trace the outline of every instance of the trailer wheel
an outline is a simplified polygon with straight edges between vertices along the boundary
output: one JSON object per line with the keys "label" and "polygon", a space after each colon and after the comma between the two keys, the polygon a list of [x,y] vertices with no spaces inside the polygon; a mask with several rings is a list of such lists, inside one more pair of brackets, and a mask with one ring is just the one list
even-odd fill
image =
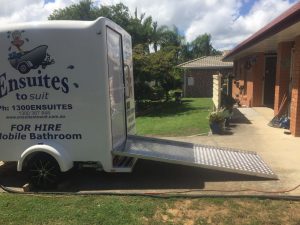
{"label": "trailer wheel", "polygon": [[55,187],[59,179],[60,173],[60,168],[56,160],[56,159],[49,155],[47,154],[41,153],[35,155],[29,160],[28,165],[29,182],[35,187],[38,188],[47,189]]}
{"label": "trailer wheel", "polygon": [[25,74],[29,72],[30,71],[30,67],[28,66],[26,62],[23,62],[19,64],[18,67],[18,71],[23,74]]}

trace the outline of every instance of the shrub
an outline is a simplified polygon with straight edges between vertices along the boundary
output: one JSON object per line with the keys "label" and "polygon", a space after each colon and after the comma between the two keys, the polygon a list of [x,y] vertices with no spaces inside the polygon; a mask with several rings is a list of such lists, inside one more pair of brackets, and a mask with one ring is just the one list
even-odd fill
{"label": "shrub", "polygon": [[209,122],[210,124],[215,123],[221,124],[222,123],[225,121],[224,111],[222,108],[221,110],[217,110],[210,113],[208,118],[209,120]]}
{"label": "shrub", "polygon": [[236,101],[233,97],[226,94],[222,93],[221,98],[221,107],[226,109],[230,111],[231,112],[233,107],[236,102]]}

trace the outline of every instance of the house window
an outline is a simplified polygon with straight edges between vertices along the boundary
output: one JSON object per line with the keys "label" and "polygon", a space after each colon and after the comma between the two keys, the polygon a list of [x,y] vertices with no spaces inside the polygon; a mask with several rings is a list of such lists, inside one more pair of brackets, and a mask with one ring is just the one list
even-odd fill
{"label": "house window", "polygon": [[189,86],[193,86],[194,84],[194,78],[192,77],[188,77],[188,81],[187,79],[188,83],[187,81],[188,85]]}

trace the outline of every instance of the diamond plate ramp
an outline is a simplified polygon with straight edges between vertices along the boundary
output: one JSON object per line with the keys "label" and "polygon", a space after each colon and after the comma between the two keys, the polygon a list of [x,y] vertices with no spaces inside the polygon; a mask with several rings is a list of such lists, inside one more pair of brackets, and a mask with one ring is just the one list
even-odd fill
{"label": "diamond plate ramp", "polygon": [[128,136],[124,150],[113,151],[113,155],[118,155],[157,161],[203,168],[234,173],[243,174],[265,178],[278,179],[275,174],[261,158],[257,153],[253,152],[240,151],[238,150],[202,145],[175,141],[165,140],[154,138],[135,136]]}

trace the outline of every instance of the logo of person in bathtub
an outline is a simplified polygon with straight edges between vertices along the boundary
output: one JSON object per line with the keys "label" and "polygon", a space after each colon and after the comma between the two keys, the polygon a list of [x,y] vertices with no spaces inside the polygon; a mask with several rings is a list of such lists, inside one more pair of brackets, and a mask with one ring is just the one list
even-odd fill
{"label": "logo of person in bathtub", "polygon": [[24,44],[25,42],[29,42],[29,38],[24,38],[23,39],[22,34],[26,32],[24,30],[20,31],[17,30],[12,32],[7,32],[7,38],[11,40],[11,44],[8,50],[9,52],[8,59],[12,67],[19,71],[22,74],[26,74],[32,69],[36,69],[40,67],[40,66],[44,69],[49,65],[54,64],[55,62],[47,52],[48,45],[41,45],[32,49],[28,51],[26,51],[21,48]]}

